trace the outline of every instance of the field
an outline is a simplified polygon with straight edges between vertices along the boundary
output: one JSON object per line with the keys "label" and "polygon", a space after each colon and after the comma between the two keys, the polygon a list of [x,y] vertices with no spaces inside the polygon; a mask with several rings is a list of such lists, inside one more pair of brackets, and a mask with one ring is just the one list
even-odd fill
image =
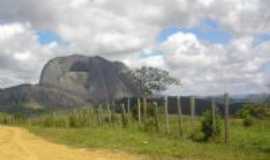
{"label": "field", "polygon": [[31,132],[52,142],[63,144],[76,148],[83,148],[104,149],[122,151],[129,153],[143,155],[152,160],[159,159],[179,159],[202,160],[268,160],[270,156],[270,119],[255,119],[251,126],[243,126],[243,119],[230,118],[229,139],[229,144],[224,144],[224,132],[223,119],[220,119],[221,135],[207,141],[199,141],[201,134],[201,122],[203,117],[197,116],[193,121],[190,116],[182,116],[182,135],[179,131],[179,117],[176,115],[169,115],[169,126],[166,126],[166,115],[160,110],[152,110],[143,115],[141,124],[136,117],[137,113],[133,111],[128,114],[123,107],[123,113],[115,112],[111,112],[101,107],[95,109],[91,108],[76,110],[69,112],[52,113],[30,118],[22,117],[18,115],[16,116],[4,115],[0,116],[0,121],[2,124],[19,126],[26,128]]}
{"label": "field", "polygon": [[[190,119],[186,117],[184,123],[185,125],[185,134],[183,138],[178,136],[176,131],[177,129],[177,124],[172,120],[171,132],[169,135],[162,131],[158,132],[150,131],[147,132],[143,129],[135,125],[130,125],[127,129],[117,125],[115,126],[92,127],[76,128],[59,128],[51,127],[53,128],[41,127],[28,127],[29,130],[35,134],[54,142],[61,143],[76,147],[85,148],[97,148],[117,150],[121,150],[129,152],[147,155],[153,159],[168,159],[168,157],[179,159],[190,159],[207,160],[211,159],[228,160],[268,160],[270,156],[270,124],[269,120],[257,120],[253,126],[248,128],[242,126],[242,120],[231,120],[230,140],[230,144],[224,144],[222,136],[218,139],[212,142],[195,142],[189,138],[192,131],[188,126],[190,125]],[[199,125],[197,120],[195,130]]]}

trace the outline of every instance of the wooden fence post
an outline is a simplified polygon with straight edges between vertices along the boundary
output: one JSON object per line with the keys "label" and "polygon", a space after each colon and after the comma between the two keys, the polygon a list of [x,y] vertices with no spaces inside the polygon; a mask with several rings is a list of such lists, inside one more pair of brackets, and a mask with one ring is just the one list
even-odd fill
{"label": "wooden fence post", "polygon": [[143,121],[145,122],[147,118],[147,98],[145,97],[143,97]]}
{"label": "wooden fence post", "polygon": [[113,122],[112,121],[112,118],[111,107],[109,103],[107,105],[108,119],[109,123]]}
{"label": "wooden fence post", "polygon": [[131,108],[130,110],[131,106],[131,101],[130,97],[128,97],[127,102],[127,117],[130,121],[132,117],[131,116]]}
{"label": "wooden fence post", "polygon": [[155,127],[157,132],[159,132],[159,123],[158,110],[158,105],[155,101],[154,104],[154,113]]}
{"label": "wooden fence post", "polygon": [[224,118],[224,128],[225,130],[224,129],[225,134],[224,132],[225,138],[224,136],[224,141],[226,144],[229,143],[229,97],[228,93],[225,93],[224,98],[224,108],[225,106],[224,115],[225,113]]}
{"label": "wooden fence post", "polygon": [[194,129],[195,114],[195,104],[196,106],[195,102],[195,98],[193,95],[191,98],[190,96],[190,100],[191,112],[191,117],[192,125],[192,129]]}
{"label": "wooden fence post", "polygon": [[166,132],[168,135],[170,131],[169,124],[169,119],[168,106],[168,98],[169,97],[165,96],[165,103],[164,108],[165,106],[165,112],[166,126]]}
{"label": "wooden fence post", "polygon": [[121,116],[122,114],[121,118],[122,116],[122,124],[125,129],[128,125],[128,120],[126,116],[126,111],[125,106],[123,103],[121,106],[122,112]]}
{"label": "wooden fence post", "polygon": [[129,96],[128,98],[127,101],[127,113],[130,114],[131,101]]}
{"label": "wooden fence post", "polygon": [[181,97],[179,96],[177,96],[177,103],[178,115],[178,119],[179,131],[179,135],[182,136],[183,136],[183,123],[182,110],[181,101]]}
{"label": "wooden fence post", "polygon": [[213,97],[211,103],[212,117],[212,126],[214,134],[216,134],[216,128],[217,130],[216,121],[216,103],[214,98]]}
{"label": "wooden fence post", "polygon": [[101,108],[99,104],[96,109],[97,120],[98,126],[101,126],[102,125],[102,121],[101,118],[102,120],[101,113]]}
{"label": "wooden fence post", "polygon": [[138,119],[140,125],[141,123],[141,101],[139,97],[137,100],[138,114]]}

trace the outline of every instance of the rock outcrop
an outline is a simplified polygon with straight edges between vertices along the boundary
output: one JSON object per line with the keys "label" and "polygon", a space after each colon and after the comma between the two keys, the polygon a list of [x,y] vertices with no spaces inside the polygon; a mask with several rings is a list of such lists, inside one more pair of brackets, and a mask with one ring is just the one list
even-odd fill
{"label": "rock outcrop", "polygon": [[[72,108],[76,106],[83,106],[87,104],[87,102],[83,99],[75,95],[62,91],[62,90],[50,87],[45,87],[38,85],[21,85],[16,87],[8,88],[6,89],[1,92],[0,93],[0,111],[16,112],[16,110],[33,109],[31,110],[42,109],[61,109],[61,108],[65,109]],[[22,108],[17,108],[20,107]]]}
{"label": "rock outcrop", "polygon": [[54,58],[47,63],[42,71],[39,84],[33,85],[26,84],[5,89],[0,90],[0,111],[6,111],[11,112],[20,110],[24,108],[27,109],[55,109],[80,107],[105,102],[110,102],[114,100],[129,96],[138,96],[140,93],[134,82],[128,73],[129,69],[123,64],[119,62],[112,62],[100,57],[90,57],[75,55],[71,56]]}
{"label": "rock outcrop", "polygon": [[77,55],[66,57],[60,57],[53,59],[47,63],[42,72],[40,80],[40,85],[44,86],[48,86],[58,88],[67,92],[72,93],[94,103],[105,102],[103,101],[109,102],[113,100],[129,96],[136,96],[140,94],[140,93],[136,85],[127,73],[129,69],[123,64],[119,62],[112,62],[105,59],[101,57],[89,57]]}

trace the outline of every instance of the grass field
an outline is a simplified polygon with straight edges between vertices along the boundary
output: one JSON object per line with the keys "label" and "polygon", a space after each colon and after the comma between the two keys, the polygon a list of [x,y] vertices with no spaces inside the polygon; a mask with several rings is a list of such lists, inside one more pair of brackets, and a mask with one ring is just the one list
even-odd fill
{"label": "grass field", "polygon": [[[187,117],[184,121],[185,134],[183,139],[177,135],[177,124],[175,120],[171,120],[171,134],[166,135],[163,129],[159,132],[154,131],[146,132],[142,129],[138,129],[137,125],[131,125],[127,128],[122,128],[121,125],[116,125],[112,126],[106,125],[102,127],[68,128],[57,128],[35,127],[31,126],[27,128],[35,134],[51,141],[64,144],[75,147],[92,148],[97,148],[117,150],[121,150],[134,153],[147,155],[152,159],[167,159],[170,157],[174,159],[208,160],[269,160],[270,156],[270,120],[256,120],[253,126],[247,128],[242,126],[242,120],[230,120],[230,143],[227,145],[223,144],[223,138],[221,137],[214,142],[195,142],[188,138],[191,132],[199,128],[199,121],[195,121],[195,129],[190,128],[190,121]],[[164,128],[162,124],[160,128]]]}

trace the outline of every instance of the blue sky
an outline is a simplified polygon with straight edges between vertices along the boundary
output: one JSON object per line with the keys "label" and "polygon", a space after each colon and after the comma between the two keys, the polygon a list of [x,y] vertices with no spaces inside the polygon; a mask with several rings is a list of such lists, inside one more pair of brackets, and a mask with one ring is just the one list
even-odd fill
{"label": "blue sky", "polygon": [[232,36],[230,33],[223,30],[219,23],[215,21],[208,19],[206,19],[202,21],[201,22],[199,25],[189,28],[173,26],[171,26],[163,30],[159,35],[157,39],[158,42],[162,42],[166,40],[169,36],[174,34],[178,32],[191,33],[195,34],[200,40],[206,41],[211,43],[215,43],[226,44],[230,42],[233,37]]}
{"label": "blue sky", "polygon": [[44,45],[54,42],[59,42],[57,43],[63,42],[62,38],[56,33],[51,31],[38,31],[37,33],[39,42]]}

